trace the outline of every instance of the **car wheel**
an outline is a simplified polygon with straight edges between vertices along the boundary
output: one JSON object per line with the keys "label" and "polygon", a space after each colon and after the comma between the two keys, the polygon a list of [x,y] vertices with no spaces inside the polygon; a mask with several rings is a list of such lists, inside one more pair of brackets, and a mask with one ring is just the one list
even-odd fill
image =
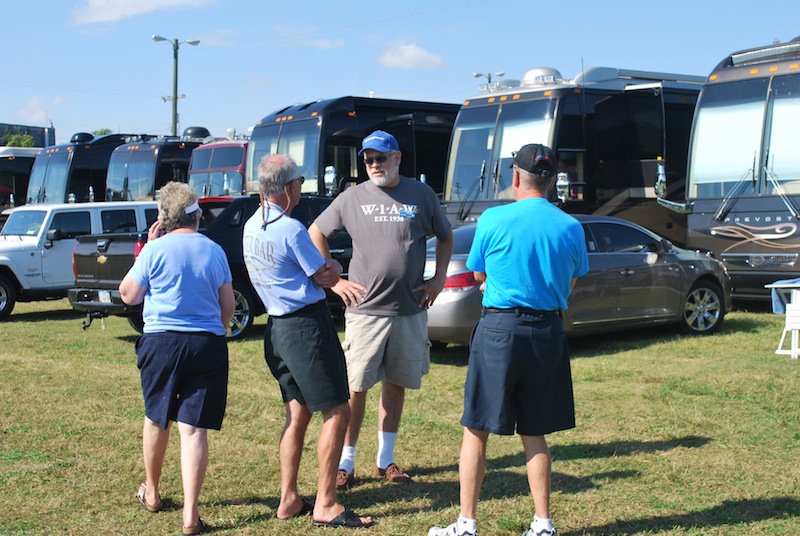
{"label": "car wheel", "polygon": [[233,284],[233,290],[235,301],[234,313],[230,325],[230,329],[228,335],[228,340],[235,340],[243,337],[252,325],[254,321],[253,308],[253,297],[250,291],[242,285],[235,282]]}
{"label": "car wheel", "polygon": [[141,312],[136,315],[127,317],[129,323],[132,328],[139,333],[143,333],[144,325],[143,317]]}
{"label": "car wheel", "polygon": [[15,305],[16,301],[16,290],[12,283],[4,276],[0,275],[0,320],[4,320],[9,316]]}
{"label": "car wheel", "polygon": [[722,324],[725,312],[722,289],[717,284],[707,281],[698,281],[692,287],[685,299],[683,311],[683,320],[680,327],[684,333],[696,335],[708,335],[716,332]]}

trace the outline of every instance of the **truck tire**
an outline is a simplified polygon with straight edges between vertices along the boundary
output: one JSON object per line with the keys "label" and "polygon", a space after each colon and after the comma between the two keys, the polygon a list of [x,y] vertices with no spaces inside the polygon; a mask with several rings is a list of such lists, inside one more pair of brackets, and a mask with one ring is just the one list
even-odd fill
{"label": "truck tire", "polygon": [[130,325],[134,330],[141,334],[143,333],[144,325],[143,317],[141,312],[133,316],[128,316],[127,318]]}
{"label": "truck tire", "polygon": [[16,301],[16,291],[14,285],[9,281],[7,277],[0,275],[0,320],[4,320],[9,316],[15,305]]}
{"label": "truck tire", "polygon": [[230,325],[228,340],[236,340],[243,337],[253,324],[254,320],[253,307],[254,299],[252,293],[243,285],[234,280],[233,285],[233,290],[235,301],[234,313]]}

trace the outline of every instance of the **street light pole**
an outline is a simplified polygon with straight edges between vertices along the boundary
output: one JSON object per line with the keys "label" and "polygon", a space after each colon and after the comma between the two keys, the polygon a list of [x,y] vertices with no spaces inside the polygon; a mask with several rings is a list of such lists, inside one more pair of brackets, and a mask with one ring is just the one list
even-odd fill
{"label": "street light pole", "polygon": [[198,40],[193,40],[179,41],[177,38],[171,41],[159,35],[156,34],[151,37],[155,42],[163,41],[170,42],[173,47],[173,91],[171,99],[172,101],[172,135],[177,136],[178,111],[177,104],[179,98],[178,93],[178,61],[180,44],[185,43],[196,47],[201,42]]}

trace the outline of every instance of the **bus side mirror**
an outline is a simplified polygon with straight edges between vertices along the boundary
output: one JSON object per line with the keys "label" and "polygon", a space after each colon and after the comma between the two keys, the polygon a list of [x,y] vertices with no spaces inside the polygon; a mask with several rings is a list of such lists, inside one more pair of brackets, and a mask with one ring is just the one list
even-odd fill
{"label": "bus side mirror", "polygon": [[667,186],[666,179],[665,166],[663,160],[659,160],[657,166],[657,170],[655,186],[655,191],[657,198],[665,198]]}
{"label": "bus side mirror", "polygon": [[556,183],[556,193],[558,198],[562,204],[566,204],[569,196],[570,181],[569,181],[567,173],[558,173]]}

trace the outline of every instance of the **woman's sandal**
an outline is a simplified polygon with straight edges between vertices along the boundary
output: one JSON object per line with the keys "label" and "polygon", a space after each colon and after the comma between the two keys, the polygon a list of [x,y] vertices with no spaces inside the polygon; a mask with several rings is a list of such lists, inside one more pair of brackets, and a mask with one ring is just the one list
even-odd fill
{"label": "woman's sandal", "polygon": [[147,503],[146,498],[146,484],[142,483],[136,495],[136,498],[141,505],[147,512],[152,513],[156,513],[161,511],[163,507],[163,504],[159,496],[159,501],[155,504],[151,504]]}
{"label": "woman's sandal", "polygon": [[185,536],[190,536],[204,533],[204,532],[210,528],[202,519],[203,518],[198,518],[198,525],[190,527],[183,527],[183,532],[181,533]]}

